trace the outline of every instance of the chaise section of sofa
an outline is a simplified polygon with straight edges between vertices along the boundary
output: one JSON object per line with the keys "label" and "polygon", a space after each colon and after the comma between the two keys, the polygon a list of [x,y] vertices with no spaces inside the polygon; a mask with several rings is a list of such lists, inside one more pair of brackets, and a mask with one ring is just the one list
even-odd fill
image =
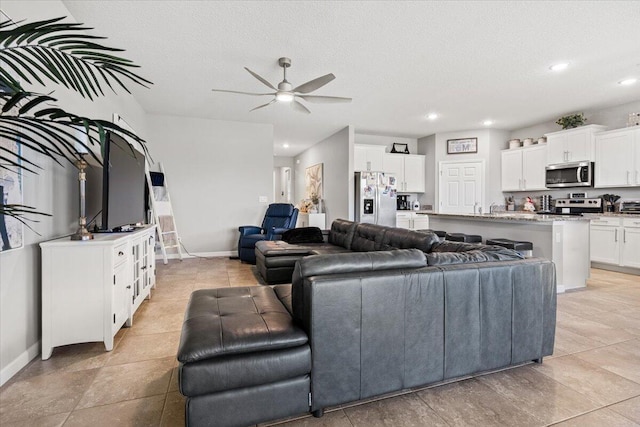
{"label": "chaise section of sofa", "polygon": [[244,426],[309,411],[308,396],[310,385],[311,357],[306,333],[292,321],[291,315],[270,287],[238,287],[200,290],[192,294],[185,316],[178,353],[180,391],[186,398],[186,421],[188,426]]}

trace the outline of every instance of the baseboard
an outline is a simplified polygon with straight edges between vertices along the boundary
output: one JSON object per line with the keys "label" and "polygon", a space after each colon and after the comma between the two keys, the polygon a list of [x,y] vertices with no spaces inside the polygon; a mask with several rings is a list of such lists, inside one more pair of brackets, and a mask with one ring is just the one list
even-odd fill
{"label": "baseboard", "polygon": [[[232,256],[237,255],[237,251],[217,251],[215,252],[197,252],[190,255],[183,252],[183,258],[185,259],[201,257],[211,258],[216,257],[228,257]],[[174,253],[172,254],[167,254],[167,259],[179,259],[179,255]],[[156,254],[156,260],[159,261],[163,260],[162,254]]]}
{"label": "baseboard", "polygon": [[591,261],[591,267],[594,268],[601,269],[629,274],[636,275],[640,275],[640,269],[637,268],[620,266],[612,264],[608,264],[597,262]]}
{"label": "baseboard", "polygon": [[32,360],[37,357],[40,353],[41,342],[38,341],[21,354],[10,363],[4,368],[0,372],[0,386],[4,385],[10,379],[23,368]]}

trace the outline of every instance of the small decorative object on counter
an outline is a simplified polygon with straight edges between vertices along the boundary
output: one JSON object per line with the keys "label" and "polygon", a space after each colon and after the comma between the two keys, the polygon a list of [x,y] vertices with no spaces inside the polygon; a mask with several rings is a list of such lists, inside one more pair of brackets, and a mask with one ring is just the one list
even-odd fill
{"label": "small decorative object on counter", "polygon": [[420,210],[420,202],[418,200],[414,200],[416,201],[413,201],[413,210]]}
{"label": "small decorative object on counter", "polygon": [[562,126],[562,129],[569,129],[578,127],[584,125],[587,120],[581,112],[577,114],[569,115],[559,118],[555,123]]}
{"label": "small decorative object on counter", "polygon": [[515,202],[513,196],[510,196],[506,198],[506,210],[509,211],[515,211]]}
{"label": "small decorative object on counter", "polygon": [[628,127],[633,126],[640,126],[640,112],[636,113],[629,113],[629,117],[627,125]]}
{"label": "small decorative object on counter", "polygon": [[[393,153],[410,154],[409,150],[408,149],[408,144],[394,143],[393,144],[392,148],[390,152]],[[395,147],[398,146],[397,148]]]}
{"label": "small decorative object on counter", "polygon": [[530,212],[535,212],[535,206],[531,197],[526,197],[527,201],[524,203],[523,210]]}

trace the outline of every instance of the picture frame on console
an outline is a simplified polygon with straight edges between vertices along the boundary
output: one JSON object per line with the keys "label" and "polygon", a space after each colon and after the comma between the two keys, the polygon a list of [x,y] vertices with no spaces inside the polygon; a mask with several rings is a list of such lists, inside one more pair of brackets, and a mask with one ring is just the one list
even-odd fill
{"label": "picture frame on console", "polygon": [[451,139],[447,140],[447,154],[456,154],[477,153],[478,151],[477,138],[472,138]]}

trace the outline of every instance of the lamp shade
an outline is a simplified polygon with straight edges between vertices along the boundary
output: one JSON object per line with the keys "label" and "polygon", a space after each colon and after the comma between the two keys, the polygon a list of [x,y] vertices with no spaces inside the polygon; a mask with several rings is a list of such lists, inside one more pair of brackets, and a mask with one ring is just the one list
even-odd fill
{"label": "lamp shade", "polygon": [[75,126],[75,131],[74,150],[79,154],[86,154],[89,152],[87,147],[89,142],[89,138],[86,130],[84,126]]}

